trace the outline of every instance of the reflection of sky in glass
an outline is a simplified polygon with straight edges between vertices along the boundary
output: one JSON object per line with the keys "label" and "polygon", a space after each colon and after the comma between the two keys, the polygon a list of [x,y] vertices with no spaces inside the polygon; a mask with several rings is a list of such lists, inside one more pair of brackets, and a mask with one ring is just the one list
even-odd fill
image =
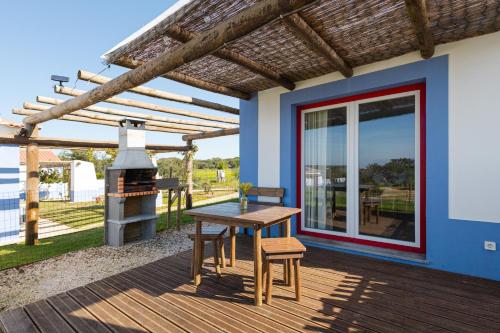
{"label": "reflection of sky in glass", "polygon": [[415,158],[415,118],[414,114],[408,114],[391,117],[382,118],[359,123],[359,166],[363,168],[372,163],[385,164],[391,159],[406,158]]}

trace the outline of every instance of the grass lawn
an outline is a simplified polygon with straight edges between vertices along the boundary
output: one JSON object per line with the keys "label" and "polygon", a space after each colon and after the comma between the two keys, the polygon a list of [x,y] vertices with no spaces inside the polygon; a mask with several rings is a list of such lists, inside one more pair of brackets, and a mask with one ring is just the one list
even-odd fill
{"label": "grass lawn", "polygon": [[[23,265],[61,255],[70,252],[103,245],[103,227],[100,227],[64,235],[41,239],[39,245],[35,246],[27,246],[22,243],[3,246],[0,247],[0,270]],[[157,226],[157,232],[161,232],[167,230],[166,221],[166,213],[164,212],[159,214]],[[99,209],[95,208],[88,208],[94,214],[88,216],[93,223],[98,222],[103,220],[103,212],[99,213]],[[80,222],[78,218],[72,216],[78,216],[78,213],[72,213],[68,208],[64,208],[72,222],[76,225]],[[186,215],[182,215],[181,224],[188,224],[193,222],[192,218]],[[175,221],[175,213],[172,213],[172,217],[171,221]],[[64,219],[66,214],[61,214],[59,219]],[[174,227],[172,224],[169,229]]]}
{"label": "grass lawn", "polygon": [[104,209],[104,203],[88,202],[78,202],[74,203],[66,201],[42,201],[40,204],[40,217],[75,228],[83,227],[89,225],[99,223],[103,223]]}

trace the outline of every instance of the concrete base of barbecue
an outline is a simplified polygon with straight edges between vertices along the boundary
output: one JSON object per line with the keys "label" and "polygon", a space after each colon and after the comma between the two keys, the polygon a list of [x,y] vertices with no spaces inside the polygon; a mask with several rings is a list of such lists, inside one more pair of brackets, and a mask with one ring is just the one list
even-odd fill
{"label": "concrete base of barbecue", "polygon": [[140,223],[140,237],[136,240],[145,240],[150,239],[154,237],[156,233],[156,224],[157,216],[155,215],[148,219],[142,220],[135,220],[142,217],[138,216],[134,217],[134,219],[122,220],[108,220],[107,223],[106,244],[108,245],[117,247],[125,244],[125,230],[126,226],[132,223]]}

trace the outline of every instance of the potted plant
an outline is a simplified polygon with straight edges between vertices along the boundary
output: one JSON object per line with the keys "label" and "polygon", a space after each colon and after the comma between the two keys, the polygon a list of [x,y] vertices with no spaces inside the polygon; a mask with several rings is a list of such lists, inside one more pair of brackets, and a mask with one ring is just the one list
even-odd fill
{"label": "potted plant", "polygon": [[253,186],[252,183],[248,182],[244,183],[241,183],[240,186],[241,194],[240,203],[240,207],[242,211],[246,211],[248,207],[248,200],[247,195],[252,186]]}

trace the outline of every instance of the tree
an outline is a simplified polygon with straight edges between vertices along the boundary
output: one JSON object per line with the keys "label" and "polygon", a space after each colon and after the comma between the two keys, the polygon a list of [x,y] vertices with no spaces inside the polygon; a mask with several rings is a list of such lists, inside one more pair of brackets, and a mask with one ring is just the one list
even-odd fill
{"label": "tree", "polygon": [[61,182],[63,178],[61,174],[55,169],[50,168],[48,169],[41,169],[39,173],[39,178],[41,183],[49,184],[52,183],[56,183]]}

